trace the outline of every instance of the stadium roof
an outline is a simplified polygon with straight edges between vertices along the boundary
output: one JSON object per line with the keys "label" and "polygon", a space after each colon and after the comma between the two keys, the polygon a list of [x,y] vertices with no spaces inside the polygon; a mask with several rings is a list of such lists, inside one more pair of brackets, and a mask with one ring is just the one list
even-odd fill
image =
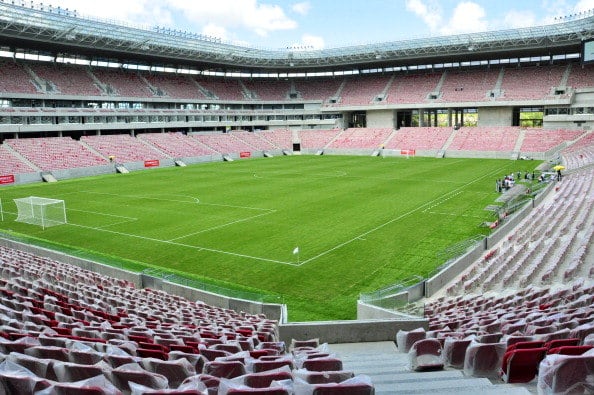
{"label": "stadium roof", "polygon": [[318,50],[299,51],[287,49],[277,50],[262,49],[236,45],[199,35],[159,28],[150,29],[124,25],[119,23],[81,18],[71,11],[40,5],[27,6],[0,2],[0,45],[21,49],[36,50],[54,54],[71,54],[94,58],[115,59],[154,65],[184,65],[201,70],[215,70],[253,73],[262,72],[274,72],[289,73],[381,68],[469,61],[561,55],[580,52],[582,41],[594,38],[594,16],[589,14],[585,17],[548,25],[525,28],[398,41]]}

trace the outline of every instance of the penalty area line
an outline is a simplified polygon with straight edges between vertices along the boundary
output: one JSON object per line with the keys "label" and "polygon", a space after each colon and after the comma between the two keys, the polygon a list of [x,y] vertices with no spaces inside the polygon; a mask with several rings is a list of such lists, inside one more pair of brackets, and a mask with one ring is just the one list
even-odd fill
{"label": "penalty area line", "polygon": [[271,214],[277,211],[275,210],[263,213],[240,219],[223,224],[213,227],[205,229],[191,233],[178,237],[167,240],[168,241],[173,241],[182,239],[196,235],[214,230],[220,229],[235,224],[248,221],[253,219]]}
{"label": "penalty area line", "polygon": [[288,262],[242,254],[221,250],[205,247],[191,245],[172,241],[164,240],[117,231],[101,228],[94,227],[71,223],[67,223],[66,225],[77,227],[124,236],[134,238],[150,241],[194,249],[200,251],[205,251],[227,255],[243,258],[246,258],[259,261],[281,264],[292,266],[298,266],[295,262]]}

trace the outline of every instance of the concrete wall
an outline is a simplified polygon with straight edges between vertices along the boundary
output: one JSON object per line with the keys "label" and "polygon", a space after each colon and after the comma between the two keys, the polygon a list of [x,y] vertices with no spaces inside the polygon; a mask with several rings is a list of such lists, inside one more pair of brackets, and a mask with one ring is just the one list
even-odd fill
{"label": "concrete wall", "polygon": [[395,110],[368,110],[366,114],[367,128],[394,128],[396,120],[395,119]]}
{"label": "concrete wall", "polygon": [[285,341],[286,344],[290,344],[292,339],[304,340],[309,339],[318,338],[321,343],[355,343],[364,342],[395,341],[398,330],[410,330],[422,327],[428,330],[428,321],[424,319],[412,319],[405,317],[401,319],[369,320],[347,321],[335,321],[292,323],[284,324],[279,326],[279,330],[280,340]]}
{"label": "concrete wall", "polygon": [[113,164],[97,166],[88,167],[76,168],[61,170],[55,170],[51,171],[51,172],[57,180],[62,180],[67,179],[87,177],[107,174],[111,174],[115,173],[115,168]]}
{"label": "concrete wall", "polygon": [[11,184],[0,184],[0,187],[4,187],[25,184],[37,182],[41,182],[42,180],[40,173],[41,172],[32,172],[34,173],[30,173],[14,174],[14,176],[15,182]]}
{"label": "concrete wall", "polygon": [[478,126],[508,126],[512,125],[513,115],[513,109],[510,107],[480,107],[478,110]]}

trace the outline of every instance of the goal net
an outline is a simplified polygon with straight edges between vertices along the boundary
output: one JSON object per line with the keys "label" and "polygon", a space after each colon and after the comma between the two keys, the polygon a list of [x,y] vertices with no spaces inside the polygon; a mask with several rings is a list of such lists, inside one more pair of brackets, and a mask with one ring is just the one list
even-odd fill
{"label": "goal net", "polygon": [[44,229],[53,226],[67,223],[66,213],[64,200],[53,199],[40,197],[30,196],[30,197],[14,199],[18,213],[16,221],[40,226]]}

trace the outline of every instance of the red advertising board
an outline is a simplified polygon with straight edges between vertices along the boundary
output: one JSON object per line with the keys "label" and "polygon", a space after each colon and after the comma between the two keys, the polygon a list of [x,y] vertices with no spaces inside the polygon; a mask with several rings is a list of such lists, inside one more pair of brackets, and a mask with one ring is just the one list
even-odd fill
{"label": "red advertising board", "polygon": [[15,178],[14,175],[1,175],[0,178],[0,184],[10,184],[15,182]]}
{"label": "red advertising board", "polygon": [[251,152],[240,152],[240,158],[247,158],[251,157]]}
{"label": "red advertising board", "polygon": [[401,150],[401,155],[407,155],[414,156],[416,153],[417,152],[413,149],[405,149]]}
{"label": "red advertising board", "polygon": [[145,160],[144,162],[144,166],[145,168],[152,167],[158,167],[160,164],[159,160]]}

